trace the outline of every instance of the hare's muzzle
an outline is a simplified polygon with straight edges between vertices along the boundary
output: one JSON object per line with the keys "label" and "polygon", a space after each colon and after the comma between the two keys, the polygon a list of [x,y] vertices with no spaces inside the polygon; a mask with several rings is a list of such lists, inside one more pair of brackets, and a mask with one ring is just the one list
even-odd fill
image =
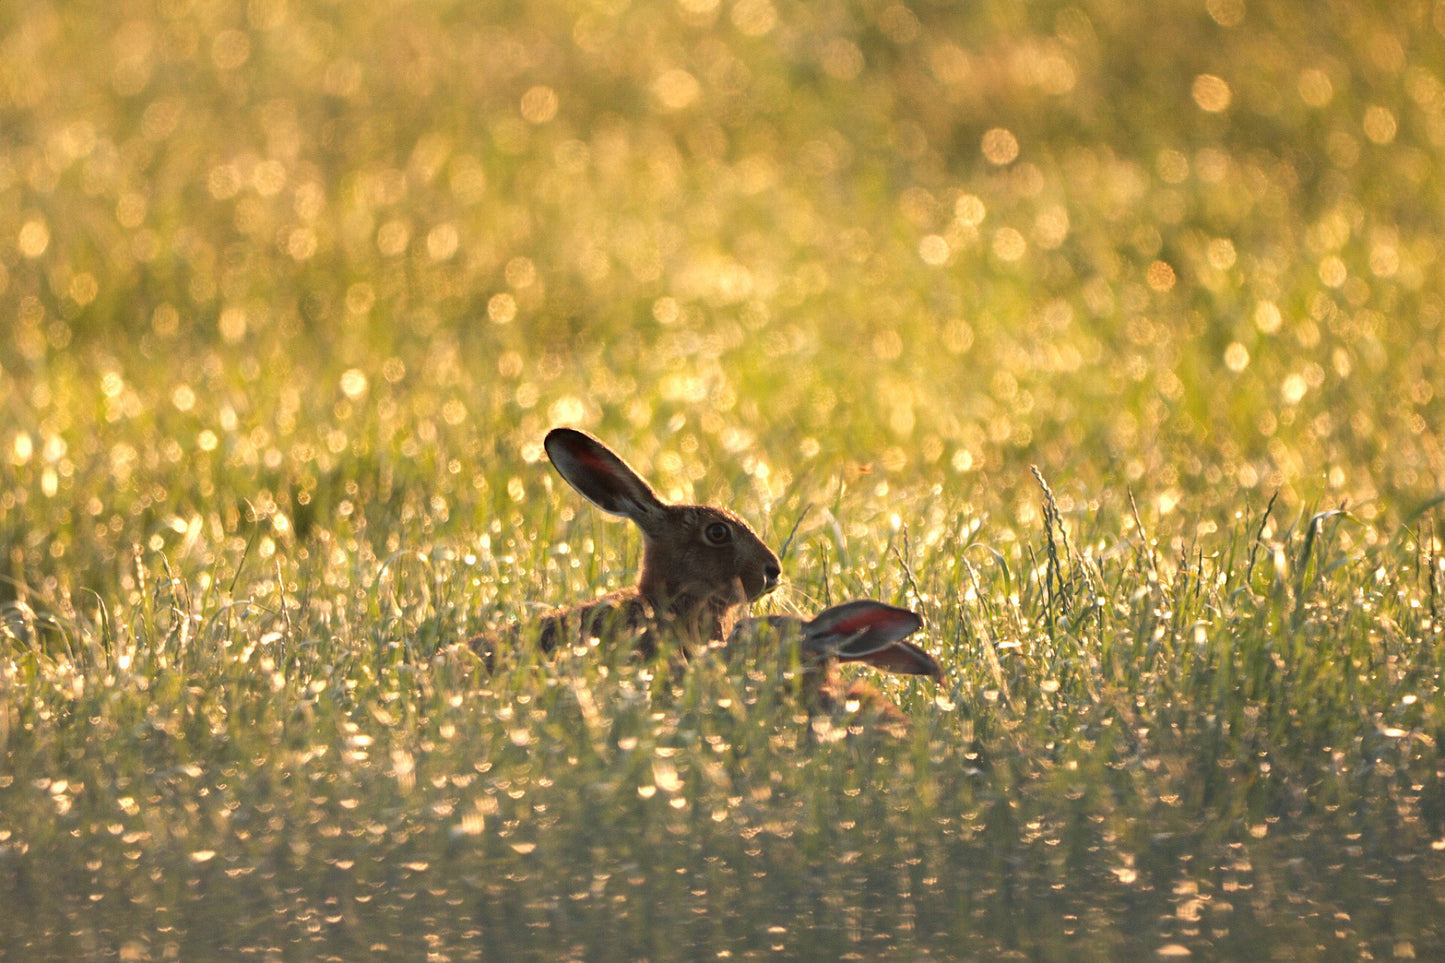
{"label": "hare's muzzle", "polygon": [[760,590],[751,597],[755,598],[771,592],[778,587],[781,574],[780,566],[775,563],[769,563],[764,566],[762,573],[763,581]]}

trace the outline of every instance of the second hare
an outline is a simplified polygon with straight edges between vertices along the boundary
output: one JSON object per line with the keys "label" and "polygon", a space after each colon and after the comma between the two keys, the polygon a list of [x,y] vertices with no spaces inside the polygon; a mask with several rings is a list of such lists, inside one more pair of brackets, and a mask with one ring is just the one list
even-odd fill
{"label": "second hare", "polygon": [[[778,557],[739,516],[723,508],[700,505],[666,504],[636,472],[599,440],[574,428],[554,428],[543,441],[546,453],[561,477],[589,501],[607,513],[631,519],[643,533],[643,551],[637,584],[587,603],[561,609],[542,618],[535,635],[544,652],[616,631],[637,639],[638,653],[645,659],[656,654],[659,632],[674,636],[687,645],[726,641],[745,605],[776,588],[781,572]],[[485,637],[470,642],[491,663],[493,655]]]}
{"label": "second hare", "polygon": [[872,600],[856,600],[830,607],[810,620],[795,616],[768,616],[741,620],[734,629],[729,647],[742,645],[750,638],[769,632],[784,644],[796,640],[802,671],[802,695],[809,712],[840,713],[872,717],[881,727],[898,733],[907,729],[907,717],[893,703],[866,682],[856,681],[845,689],[836,668],[840,662],[862,662],[886,672],[943,679],[942,667],[931,655],[905,639],[923,626],[920,618],[911,611]]}

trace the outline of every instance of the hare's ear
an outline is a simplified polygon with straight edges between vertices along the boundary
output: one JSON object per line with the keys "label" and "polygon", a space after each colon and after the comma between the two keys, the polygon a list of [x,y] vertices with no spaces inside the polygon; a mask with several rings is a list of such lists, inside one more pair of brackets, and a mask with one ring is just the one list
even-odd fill
{"label": "hare's ear", "polygon": [[922,624],[918,616],[911,611],[871,600],[858,600],[832,607],[821,612],[805,626],[804,635],[808,647],[845,660],[858,660],[886,649],[916,631]]}
{"label": "hare's ear", "polygon": [[549,432],[544,441],[544,447],[551,461],[563,479],[596,506],[609,513],[629,518],[641,523],[643,519],[657,514],[664,506],[650,486],[618,456],[596,439],[582,432],[568,428],[555,428]]}
{"label": "hare's ear", "polygon": [[915,644],[900,640],[880,650],[852,658],[844,656],[843,661],[858,660],[884,671],[900,674],[927,676],[937,680],[943,680],[943,673],[940,665],[934,658]]}

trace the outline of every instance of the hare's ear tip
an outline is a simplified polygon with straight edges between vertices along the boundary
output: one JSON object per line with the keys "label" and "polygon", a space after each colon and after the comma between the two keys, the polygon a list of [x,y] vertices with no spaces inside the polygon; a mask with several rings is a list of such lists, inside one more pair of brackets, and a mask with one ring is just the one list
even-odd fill
{"label": "hare's ear tip", "polygon": [[940,662],[932,655],[920,649],[924,661],[922,665],[924,670],[921,674],[937,683],[943,683],[946,679],[946,675]]}
{"label": "hare's ear tip", "polygon": [[889,606],[889,615],[896,620],[897,627],[902,634],[900,637],[906,637],[915,633],[922,629],[924,624],[921,616],[917,613],[907,609]]}
{"label": "hare's ear tip", "polygon": [[581,430],[565,426],[557,426],[549,430],[544,438],[543,443],[544,449],[551,458],[560,452],[575,452],[586,451],[589,447],[597,444],[593,438]]}
{"label": "hare's ear tip", "polygon": [[549,446],[556,443],[565,443],[576,439],[580,436],[585,437],[585,435],[577,429],[566,426],[555,426],[548,431],[544,439],[544,446]]}

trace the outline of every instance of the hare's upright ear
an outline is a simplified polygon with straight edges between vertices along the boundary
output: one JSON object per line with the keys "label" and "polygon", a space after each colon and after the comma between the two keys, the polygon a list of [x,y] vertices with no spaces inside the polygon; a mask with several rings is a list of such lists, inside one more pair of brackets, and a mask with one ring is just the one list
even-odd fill
{"label": "hare's upright ear", "polygon": [[641,524],[645,518],[655,517],[664,506],[650,486],[618,456],[598,440],[578,430],[567,428],[555,428],[548,433],[543,444],[549,458],[563,479],[596,506],[611,514],[629,518]]}
{"label": "hare's upright ear", "polygon": [[804,636],[810,647],[845,660],[859,659],[896,643],[921,627],[921,619],[911,611],[871,600],[858,600],[831,607],[820,613],[804,626]]}

